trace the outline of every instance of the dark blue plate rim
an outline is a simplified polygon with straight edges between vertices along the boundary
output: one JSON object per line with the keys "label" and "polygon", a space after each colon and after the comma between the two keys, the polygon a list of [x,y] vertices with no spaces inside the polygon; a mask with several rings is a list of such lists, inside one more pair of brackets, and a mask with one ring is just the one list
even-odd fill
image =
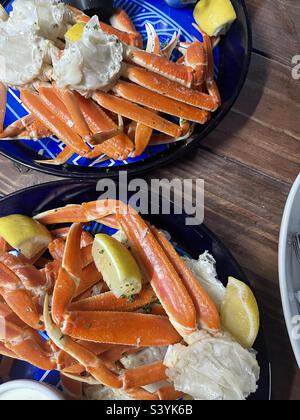
{"label": "dark blue plate rim", "polygon": [[[183,157],[183,155],[199,146],[201,141],[216,128],[229,112],[235,103],[245,83],[250,66],[252,50],[252,29],[247,8],[244,0],[237,0],[242,7],[245,21],[246,33],[246,44],[245,57],[239,81],[230,99],[214,114],[212,119],[193,140],[173,145],[165,151],[153,157],[143,159],[138,162],[126,166],[107,168],[98,168],[82,166],[68,165],[64,165],[53,167],[31,162],[21,158],[16,159],[1,149],[0,154],[5,157],[18,164],[21,164],[27,168],[58,177],[83,179],[87,178],[91,180],[108,177],[113,178],[117,178],[120,171],[126,171],[129,177],[146,173],[154,169],[168,164]],[[6,6],[10,0],[1,0],[1,5]]]}
{"label": "dark blue plate rim", "polygon": [[[32,196],[40,190],[48,190],[52,193],[49,198],[44,204],[49,203],[54,200],[62,194],[75,194],[76,195],[90,192],[91,190],[95,191],[96,184],[91,180],[59,180],[32,186],[18,191],[8,195],[0,199],[0,216],[8,214],[9,210],[9,202],[23,195]],[[259,349],[258,356],[261,369],[261,376],[257,393],[252,395],[249,400],[272,400],[272,371],[268,351],[265,340],[264,326],[262,325],[256,344]],[[216,235],[205,225],[189,227],[187,227],[197,234],[198,239],[203,236],[210,240],[215,250],[208,250],[214,254],[218,252],[217,263],[220,258],[230,266],[230,272],[243,281],[250,285],[249,280],[235,258],[230,251]],[[171,230],[171,226],[168,227],[172,236],[180,242],[186,242],[186,238],[183,237],[182,230],[185,223],[180,223],[179,219],[185,217],[184,215],[174,215],[173,232]],[[177,230],[181,230],[181,236],[176,238],[177,235],[174,229],[174,224]],[[217,271],[222,282],[225,278],[221,279],[222,269]],[[174,202],[171,201],[171,205],[174,210]],[[158,219],[162,216],[153,216]],[[4,204],[4,212],[1,211]],[[158,224],[158,227],[165,228]],[[162,223],[164,223],[163,216]]]}

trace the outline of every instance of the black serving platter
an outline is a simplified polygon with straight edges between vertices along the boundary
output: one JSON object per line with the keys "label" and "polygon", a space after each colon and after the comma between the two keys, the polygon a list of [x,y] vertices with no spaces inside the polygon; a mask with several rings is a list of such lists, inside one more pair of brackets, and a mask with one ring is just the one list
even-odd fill
{"label": "black serving platter", "polygon": [[[159,228],[167,231],[182,250],[192,257],[197,259],[200,254],[209,251],[217,261],[217,270],[219,279],[226,285],[230,275],[249,283],[243,271],[228,249],[224,245],[206,226],[185,226],[185,214],[177,215],[172,202],[170,215],[143,216],[149,221]],[[100,193],[96,191],[96,184],[91,182],[64,180],[35,186],[19,191],[0,200],[0,217],[12,214],[24,214],[31,216],[40,212],[71,204],[79,204],[97,199]],[[261,368],[261,375],[256,394],[251,396],[250,400],[271,400],[271,366],[265,344],[263,330],[262,328],[254,347],[258,354],[258,361]],[[12,379],[33,379],[33,367],[24,367],[17,362]],[[44,372],[34,372],[36,378],[45,377]],[[50,376],[50,380],[54,381],[54,378]]]}

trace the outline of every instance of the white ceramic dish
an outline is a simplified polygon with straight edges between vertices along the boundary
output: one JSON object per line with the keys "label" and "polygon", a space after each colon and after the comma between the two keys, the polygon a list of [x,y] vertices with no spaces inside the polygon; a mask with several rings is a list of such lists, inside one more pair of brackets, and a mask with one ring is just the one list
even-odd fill
{"label": "white ceramic dish", "polygon": [[300,175],[299,175],[292,188],[287,201],[283,217],[280,235],[279,252],[279,272],[281,295],[285,319],[290,339],[298,365],[300,369],[300,305],[296,298],[296,293],[300,291],[300,265],[296,257],[294,249],[291,243],[294,233],[300,233]]}
{"label": "white ceramic dish", "polygon": [[33,400],[54,400],[58,401],[64,399],[63,395],[54,388],[36,381],[24,380],[16,380],[4,384],[0,386],[0,400],[20,400],[24,401]]}

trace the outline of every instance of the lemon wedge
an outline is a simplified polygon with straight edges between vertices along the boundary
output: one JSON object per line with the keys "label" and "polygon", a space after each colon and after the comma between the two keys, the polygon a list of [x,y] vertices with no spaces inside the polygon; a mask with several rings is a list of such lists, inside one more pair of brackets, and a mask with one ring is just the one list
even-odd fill
{"label": "lemon wedge", "polygon": [[234,8],[230,0],[200,0],[198,4],[196,5],[194,13],[194,17],[197,23],[201,29],[210,36],[215,36],[224,35],[229,29],[232,23],[236,20],[237,16]]}
{"label": "lemon wedge", "polygon": [[142,275],[140,269],[130,251],[121,243],[116,238],[103,234],[98,234],[95,238],[93,246],[93,257],[98,270],[102,275],[104,280],[112,292],[117,298],[124,297],[130,297],[140,293],[142,288]]}
{"label": "lemon wedge", "polygon": [[52,239],[51,235],[47,229],[38,222],[29,217],[21,215],[12,215],[0,218],[0,235],[9,245],[15,249],[20,250],[21,254],[30,259],[34,257],[45,248],[47,248]]}
{"label": "lemon wedge", "polygon": [[244,283],[231,277],[228,284],[224,300],[221,309],[221,316],[223,327],[227,331],[245,348],[252,348],[255,342],[259,332],[260,322],[260,318],[258,305],[254,295],[250,288]]}
{"label": "lemon wedge", "polygon": [[65,37],[66,41],[69,41],[71,44],[80,40],[82,36],[86,25],[84,24],[86,23],[77,23],[74,25],[66,32]]}

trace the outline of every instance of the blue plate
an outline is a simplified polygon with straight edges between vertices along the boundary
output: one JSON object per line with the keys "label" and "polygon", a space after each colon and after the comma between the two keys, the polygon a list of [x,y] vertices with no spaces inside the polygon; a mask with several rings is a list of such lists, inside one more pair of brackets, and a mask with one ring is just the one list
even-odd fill
{"label": "blue plate", "polygon": [[[150,146],[139,158],[130,158],[125,161],[119,161],[109,160],[103,163],[99,163],[74,155],[67,164],[56,167],[36,163],[35,160],[55,158],[64,147],[63,143],[54,137],[37,141],[0,142],[0,153],[5,156],[30,168],[61,177],[96,178],[107,176],[114,177],[118,175],[119,170],[126,170],[132,175],[140,174],[158,166],[182,157],[182,153],[199,144],[201,140],[217,126],[231,108],[243,85],[248,71],[251,53],[251,33],[245,5],[243,0],[233,0],[238,18],[215,52],[216,66],[216,75],[223,103],[221,108],[214,114],[210,122],[203,126],[198,126],[191,138],[185,141],[170,145]],[[159,35],[162,42],[170,40],[174,32],[180,29],[182,34],[182,40],[190,41],[195,37],[200,38],[199,34],[193,27],[193,8],[175,9],[168,6],[164,0],[115,0],[115,5],[124,8],[130,15],[137,28],[145,38],[146,34],[145,29],[146,22],[152,23]],[[20,101],[18,93],[10,89],[9,93],[5,125],[8,125],[27,114]],[[0,2],[5,5],[8,12],[12,9],[13,0],[5,0]]]}
{"label": "blue plate", "polygon": [[[209,251],[217,261],[217,271],[220,280],[226,285],[229,276],[233,276],[248,283],[244,273],[234,258],[217,237],[204,226],[185,226],[185,215],[175,214],[173,205],[171,202],[171,215],[146,216],[146,219],[156,226],[170,233],[172,239],[178,248],[178,251],[197,259],[200,254]],[[19,213],[31,216],[37,213],[70,204],[79,204],[97,199],[99,195],[96,191],[96,185],[90,182],[84,182],[76,183],[64,180],[32,187],[15,193],[0,200],[0,217]],[[269,400],[271,396],[271,383],[270,364],[264,341],[262,330],[255,345],[258,355],[258,361],[261,368],[261,374],[257,392],[250,398],[256,400]],[[15,362],[11,374],[11,379],[32,379],[45,382],[59,387],[60,380],[58,372],[45,372],[23,362]],[[103,226],[95,224],[89,227],[94,233],[103,230]]]}

